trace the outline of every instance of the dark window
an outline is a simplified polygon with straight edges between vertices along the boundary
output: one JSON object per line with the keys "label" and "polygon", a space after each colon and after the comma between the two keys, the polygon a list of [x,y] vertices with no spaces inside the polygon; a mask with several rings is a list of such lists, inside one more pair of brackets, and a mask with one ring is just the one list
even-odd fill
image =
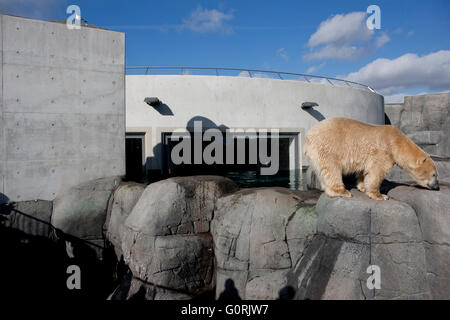
{"label": "dark window", "polygon": [[144,139],[144,135],[131,134],[127,134],[126,137],[126,180],[130,181],[141,182],[145,181],[144,172]]}
{"label": "dark window", "polygon": [[[237,137],[234,138],[234,159],[233,164],[226,164],[226,158],[227,150],[224,144],[225,140],[222,141],[223,159],[223,164],[194,164],[194,148],[192,134],[190,143],[191,147],[191,160],[190,164],[183,164],[175,165],[171,160],[170,156],[174,146],[181,142],[172,140],[170,133],[165,133],[163,137],[166,152],[164,161],[167,175],[173,176],[206,175],[204,174],[225,176],[231,179],[243,187],[279,186],[286,187],[297,188],[298,181],[292,179],[294,172],[289,170],[290,165],[289,160],[289,151],[290,141],[289,137],[281,135],[279,142],[279,170],[277,174],[269,176],[260,175],[260,170],[262,165],[259,161],[259,157],[256,164],[250,163],[250,139],[245,137],[245,162],[241,164],[237,162]],[[268,143],[269,156],[271,153],[271,144],[269,138]],[[209,142],[203,142],[202,150],[211,143]],[[258,145],[258,135],[251,139]]]}

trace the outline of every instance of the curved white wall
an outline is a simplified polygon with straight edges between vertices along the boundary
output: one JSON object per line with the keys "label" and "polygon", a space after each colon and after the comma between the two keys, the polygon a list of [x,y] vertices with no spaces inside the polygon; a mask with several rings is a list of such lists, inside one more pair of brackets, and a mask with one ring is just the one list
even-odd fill
{"label": "curved white wall", "polygon": [[[168,127],[173,128],[185,128],[189,120],[198,115],[207,118],[219,126],[223,125],[229,128],[295,128],[307,132],[318,120],[300,107],[303,101],[317,102],[319,106],[314,108],[325,118],[336,117],[346,117],[374,124],[384,124],[383,96],[365,90],[328,84],[310,83],[300,81],[259,78],[221,76],[167,75],[126,75],[126,122],[127,132],[146,132],[146,156],[150,158],[153,154],[152,149],[160,140],[158,128]],[[163,115],[144,102],[145,97],[157,97],[170,108],[173,115]],[[152,164],[151,168],[156,168],[157,164]]]}

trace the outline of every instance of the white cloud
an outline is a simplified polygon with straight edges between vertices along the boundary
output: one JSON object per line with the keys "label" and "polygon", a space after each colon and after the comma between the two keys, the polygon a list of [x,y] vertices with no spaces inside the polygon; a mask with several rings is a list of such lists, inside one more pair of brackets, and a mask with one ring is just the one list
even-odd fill
{"label": "white cloud", "polygon": [[311,35],[308,42],[308,46],[312,51],[303,57],[308,60],[332,59],[343,60],[355,60],[369,53],[385,44],[391,39],[384,33],[376,38],[374,31],[367,28],[366,23],[366,12],[352,12],[347,14],[338,14],[331,17],[326,20],[321,22],[316,32]]}
{"label": "white cloud", "polygon": [[215,32],[230,33],[234,30],[226,22],[233,19],[233,14],[220,11],[216,9],[204,9],[199,5],[195,10],[191,12],[188,18],[183,19],[182,27],[194,32],[205,33]]}
{"label": "white cloud", "polygon": [[276,53],[277,53],[277,56],[281,57],[283,60],[288,61],[290,57],[288,55],[285,49],[286,48],[282,48],[278,49]]}
{"label": "white cloud", "polygon": [[392,60],[383,58],[377,59],[368,64],[357,71],[349,74],[343,78],[368,85],[386,95],[389,95],[403,91],[401,90],[422,89],[437,91],[450,90],[450,50],[442,50],[423,56],[419,56],[416,54],[408,53]]}
{"label": "white cloud", "polygon": [[367,49],[354,46],[339,46],[332,44],[334,45],[329,45],[323,46],[320,50],[309,53],[304,56],[307,60],[323,60],[327,59],[350,60],[355,60],[365,55]]}
{"label": "white cloud", "polygon": [[316,70],[317,72],[317,66],[312,66],[308,68],[306,72],[307,74],[311,74],[315,72]]}
{"label": "white cloud", "polygon": [[311,48],[322,44],[334,43],[343,44],[354,41],[368,41],[373,33],[373,30],[369,30],[365,24],[366,12],[353,12],[351,13],[342,15],[338,14],[320,23],[320,24],[317,30],[309,39],[308,44]]}
{"label": "white cloud", "polygon": [[156,30],[162,32],[168,32],[172,30],[179,31],[187,30],[198,33],[220,33],[229,34],[233,32],[233,27],[227,24],[228,21],[233,19],[233,13],[226,13],[216,9],[205,9],[199,6],[190,13],[188,17],[184,18],[180,24],[169,24],[147,25],[121,25],[105,26],[112,29],[143,29]]}
{"label": "white cloud", "polygon": [[311,74],[314,73],[320,69],[325,65],[325,62],[321,63],[321,64],[309,67],[306,72],[307,74]]}
{"label": "white cloud", "polygon": [[408,30],[403,30],[403,29],[399,27],[399,28],[394,29],[391,33],[395,35],[406,34],[406,37],[412,37],[410,36],[414,35],[415,31],[414,30],[406,31]]}
{"label": "white cloud", "polygon": [[65,17],[65,12],[64,1],[58,0],[0,0],[0,6],[2,14],[8,14],[37,19],[54,19],[57,17]]}
{"label": "white cloud", "polygon": [[390,41],[390,37],[385,33],[384,33],[375,39],[376,48],[379,48],[385,44]]}

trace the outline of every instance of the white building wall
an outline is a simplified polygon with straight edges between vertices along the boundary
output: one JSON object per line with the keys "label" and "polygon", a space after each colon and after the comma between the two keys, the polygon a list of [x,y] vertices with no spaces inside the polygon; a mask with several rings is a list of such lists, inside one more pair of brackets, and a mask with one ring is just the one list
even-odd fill
{"label": "white building wall", "polygon": [[[231,128],[275,128],[290,132],[306,132],[323,117],[346,117],[374,124],[384,124],[383,96],[362,89],[307,82],[261,78],[217,76],[169,75],[126,75],[126,124],[127,132],[146,132],[146,157],[151,160],[148,169],[159,169],[159,159],[153,159],[154,149],[160,142],[160,133],[168,128],[185,128],[191,119],[198,116],[207,118],[216,125]],[[144,102],[145,97],[157,97],[166,105],[162,108],[164,115]],[[301,108],[301,103],[307,101],[319,103],[313,112],[309,113]]]}

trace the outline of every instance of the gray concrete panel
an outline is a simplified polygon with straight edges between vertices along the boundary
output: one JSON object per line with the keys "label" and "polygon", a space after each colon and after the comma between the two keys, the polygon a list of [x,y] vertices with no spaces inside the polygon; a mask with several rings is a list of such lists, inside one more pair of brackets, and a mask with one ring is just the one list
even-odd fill
{"label": "gray concrete panel", "polygon": [[0,191],[12,201],[21,201],[37,199],[51,200],[60,192],[82,182],[103,177],[125,174],[125,77],[124,73],[125,41],[124,34],[96,28],[83,27],[79,30],[68,30],[65,24],[40,21],[10,16],[0,15],[1,21],[2,66],[1,125],[0,136],[1,146],[1,172]]}

